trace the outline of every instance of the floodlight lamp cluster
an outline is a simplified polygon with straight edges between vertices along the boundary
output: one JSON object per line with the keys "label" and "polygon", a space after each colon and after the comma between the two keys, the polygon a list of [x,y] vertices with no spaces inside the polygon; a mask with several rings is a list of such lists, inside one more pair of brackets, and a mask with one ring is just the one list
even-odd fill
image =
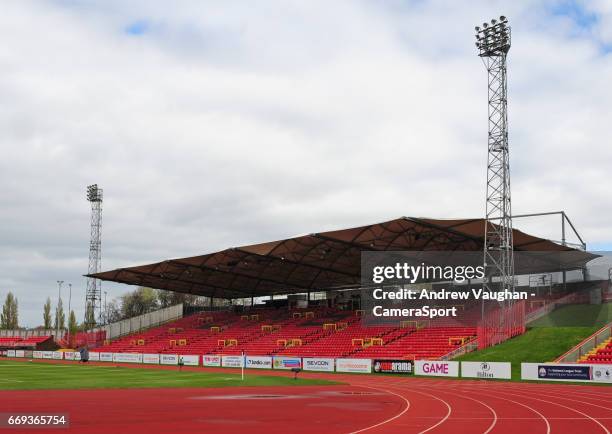
{"label": "floodlight lamp cluster", "polygon": [[91,202],[97,202],[102,201],[102,189],[98,188],[98,184],[92,184],[94,185],[89,185],[87,188],[87,200]]}
{"label": "floodlight lamp cluster", "polygon": [[500,16],[499,19],[492,19],[490,23],[486,22],[482,24],[482,27],[478,26],[475,27],[476,35],[476,46],[479,51],[479,56],[484,57],[488,57],[499,56],[508,52],[511,44],[510,40],[511,30],[508,24],[508,19],[504,16]]}

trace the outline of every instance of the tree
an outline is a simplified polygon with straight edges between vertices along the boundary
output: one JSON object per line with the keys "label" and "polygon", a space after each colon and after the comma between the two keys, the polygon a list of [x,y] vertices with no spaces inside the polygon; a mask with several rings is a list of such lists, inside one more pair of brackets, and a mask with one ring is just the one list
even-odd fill
{"label": "tree", "polygon": [[51,329],[52,323],[51,305],[51,301],[49,297],[48,297],[45,303],[44,308],[43,315],[44,325],[44,329]]}
{"label": "tree", "polygon": [[0,328],[5,329],[18,329],[18,301],[11,292],[8,292],[0,316]]}
{"label": "tree", "polygon": [[106,304],[106,322],[110,323],[119,321],[123,319],[120,306],[117,300],[112,300]]}
{"label": "tree", "polygon": [[54,328],[57,329],[58,327],[58,318],[59,320],[59,329],[61,330],[65,329],[65,314],[64,312],[62,299],[60,297],[56,310],[56,315],[55,319]]}
{"label": "tree", "polygon": [[170,306],[174,304],[173,295],[174,293],[171,291],[161,290],[157,290],[157,296],[158,302],[160,307],[163,308]]}
{"label": "tree", "polygon": [[145,287],[140,287],[131,293],[126,294],[121,297],[122,304],[121,308],[122,310],[122,316],[125,318],[136,316],[149,312],[158,308],[158,303],[156,291],[154,289]]}
{"label": "tree", "polygon": [[68,328],[71,335],[77,334],[76,333],[78,329],[78,326],[75,313],[74,314],[74,310],[71,310],[69,315],[69,319]]}
{"label": "tree", "polygon": [[160,308],[163,308],[182,303],[189,306],[206,305],[207,297],[201,297],[196,295],[158,289],[157,292],[157,296]]}

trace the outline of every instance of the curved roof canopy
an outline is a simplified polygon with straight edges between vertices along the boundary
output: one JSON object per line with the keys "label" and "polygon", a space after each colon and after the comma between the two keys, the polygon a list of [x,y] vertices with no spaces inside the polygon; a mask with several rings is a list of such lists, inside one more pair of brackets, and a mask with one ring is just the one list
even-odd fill
{"label": "curved roof canopy", "polygon": [[[361,251],[482,251],[485,219],[440,220],[421,218],[402,217],[395,220],[347,229],[304,235],[277,241],[231,248],[203,255],[169,260],[151,264],[118,269],[94,274],[90,276],[103,280],[226,299],[296,293],[321,290],[356,288],[360,286]],[[562,253],[567,252],[571,254],[557,255],[565,258],[564,268],[569,269],[581,267],[596,256],[514,230],[514,251]]]}

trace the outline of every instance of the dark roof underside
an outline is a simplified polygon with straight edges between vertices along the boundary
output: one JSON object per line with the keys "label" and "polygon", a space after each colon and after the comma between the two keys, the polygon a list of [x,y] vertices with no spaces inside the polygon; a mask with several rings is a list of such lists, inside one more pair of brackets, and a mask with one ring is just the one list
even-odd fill
{"label": "dark roof underside", "polygon": [[[485,220],[481,219],[441,220],[403,217],[390,221],[359,227],[300,236],[283,240],[232,248],[213,253],[198,256],[167,260],[152,264],[112,270],[90,275],[103,280],[226,299],[282,294],[301,293],[310,291],[360,287],[361,251],[482,251]],[[560,256],[565,258],[565,269],[578,268],[596,256],[564,246],[514,230],[514,250],[518,251],[559,253],[572,252]]]}

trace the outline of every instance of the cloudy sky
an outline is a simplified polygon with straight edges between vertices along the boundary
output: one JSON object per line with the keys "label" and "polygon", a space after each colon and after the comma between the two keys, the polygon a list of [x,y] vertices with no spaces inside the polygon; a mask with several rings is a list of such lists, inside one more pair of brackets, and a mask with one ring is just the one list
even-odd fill
{"label": "cloudy sky", "polygon": [[[103,235],[103,269],[108,269],[307,233],[370,223],[405,215],[443,218],[483,216],[486,146],[486,73],[474,47],[474,25],[504,13],[513,27],[513,44],[509,57],[510,138],[514,214],[565,209],[592,249],[612,249],[611,147],[609,130],[612,117],[612,1],[486,0],[292,1],[286,0],[230,1],[159,1],[12,1],[3,2],[0,20],[0,300],[12,289],[20,301],[21,324],[32,326],[42,323],[42,306],[47,296],[57,297],[57,279],[73,283],[72,305],[81,319],[88,259],[89,205],[85,199],[85,185],[96,182],[104,188]],[[541,236],[559,239],[559,224],[556,220],[514,225]],[[119,295],[129,287],[103,284],[110,297]]]}

